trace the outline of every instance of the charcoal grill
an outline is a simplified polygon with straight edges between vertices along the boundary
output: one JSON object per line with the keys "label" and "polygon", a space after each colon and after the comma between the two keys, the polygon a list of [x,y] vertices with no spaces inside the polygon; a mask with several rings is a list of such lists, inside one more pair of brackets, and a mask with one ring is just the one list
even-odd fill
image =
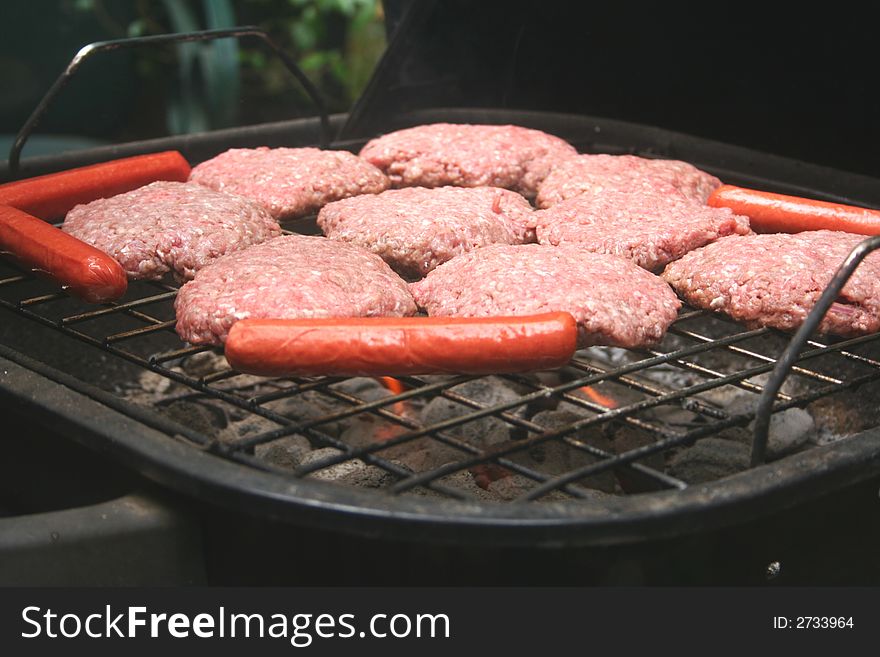
{"label": "charcoal grill", "polygon": [[[500,375],[519,395],[491,405],[460,391],[473,377],[399,377],[404,390],[372,399],[353,393],[344,379],[291,377],[253,380],[210,358],[211,370],[194,373],[186,365],[212,349],[182,344],[174,331],[173,302],[177,289],[173,281],[135,283],[119,302],[89,307],[4,261],[0,265],[0,373],[0,397],[7,404],[163,486],[196,500],[274,523],[356,535],[443,544],[535,548],[621,545],[706,532],[767,516],[875,480],[880,470],[880,431],[863,427],[848,437],[764,462],[763,441],[767,416],[846,395],[852,405],[874,401],[880,376],[879,334],[840,340],[788,335],[769,329],[749,329],[721,317],[685,307],[664,341],[655,348],[625,352],[582,350],[552,377]],[[414,109],[394,116],[392,128],[437,121],[520,124],[563,136],[582,151],[683,158],[731,183],[869,206],[880,206],[880,190],[875,179],[807,164],[665,130],[584,115],[467,108]],[[335,116],[124,144],[61,156],[29,159],[6,177],[17,178],[132,154],[177,148],[194,164],[233,146],[315,145],[322,124],[338,131],[347,117]],[[658,459],[723,432],[752,426],[758,407],[732,412],[712,396],[723,388],[764,402],[751,449],[752,463],[735,474],[693,485],[657,466]],[[230,440],[168,414],[165,409],[179,401],[204,401],[237,417],[259,418],[258,429]],[[284,468],[260,458],[259,450],[295,434],[337,452],[308,464]],[[420,440],[457,453],[454,461],[417,472],[387,455],[391,449]],[[551,474],[516,457],[548,443],[590,457],[590,463]],[[483,499],[479,487],[461,485],[461,476],[482,467],[516,477],[520,488],[505,501]],[[384,483],[374,489],[321,481],[321,473],[358,460],[381,471]],[[386,441],[353,445],[327,427],[366,418],[395,429]],[[461,430],[488,417],[508,427],[512,440],[486,449],[463,437]],[[598,447],[584,436],[623,427],[645,437],[636,448],[618,451]],[[461,411],[445,420],[427,424],[400,407],[438,399],[455,402]],[[148,372],[174,389],[147,408],[125,395]],[[335,410],[306,419],[276,410],[278,403],[307,398],[325,400]],[[535,410],[563,403],[578,412],[578,419],[549,427],[535,419]],[[610,472],[629,485],[613,494],[597,495],[583,480]],[[357,150],[364,140],[347,130],[330,147]],[[611,407],[578,393],[588,385],[617,400]],[[316,232],[313,220],[286,225],[286,231]],[[676,421],[657,420],[657,409],[676,410]],[[858,256],[876,247],[876,240],[867,240]]]}

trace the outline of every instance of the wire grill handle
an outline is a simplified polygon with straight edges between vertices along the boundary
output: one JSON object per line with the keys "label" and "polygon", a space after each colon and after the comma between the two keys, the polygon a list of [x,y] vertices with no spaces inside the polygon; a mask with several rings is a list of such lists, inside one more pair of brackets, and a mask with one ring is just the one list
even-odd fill
{"label": "wire grill handle", "polygon": [[9,152],[8,165],[9,171],[13,174],[18,171],[22,149],[30,136],[59,92],[68,84],[85,60],[101,52],[145,46],[162,45],[169,43],[207,41],[225,38],[257,37],[262,40],[271,48],[301,85],[317,108],[320,116],[320,146],[326,148],[330,142],[330,124],[326,104],[317,89],[309,80],[289,55],[277,45],[267,32],[254,26],[235,27],[192,32],[145,36],[95,42],[87,45],[80,49],[43,97],[17,134]]}
{"label": "wire grill handle", "polygon": [[880,235],[863,240],[853,249],[836,272],[828,285],[778,360],[761,395],[757,406],[751,454],[751,463],[752,467],[762,464],[765,460],[769,434],[769,427],[775,399],[782,385],[807,342],[855,270],[868,254],[880,247]]}

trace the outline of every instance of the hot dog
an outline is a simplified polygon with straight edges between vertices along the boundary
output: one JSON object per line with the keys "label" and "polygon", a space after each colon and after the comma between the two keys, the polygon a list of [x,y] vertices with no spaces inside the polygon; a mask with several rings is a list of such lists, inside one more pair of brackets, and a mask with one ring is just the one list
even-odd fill
{"label": "hot dog", "polygon": [[569,313],[557,312],[528,316],[480,318],[414,317],[409,318],[269,319],[247,319],[236,322],[232,327],[225,346],[225,355],[230,365],[240,372],[268,376],[300,375],[363,376],[452,373],[477,375],[492,373],[521,372],[555,368],[567,363],[574,353],[577,339],[577,324]]}
{"label": "hot dog", "polygon": [[76,205],[126,192],[158,180],[185,182],[189,177],[190,165],[177,150],[150,154],[135,156],[26,179],[0,185],[0,204],[13,207],[43,219],[53,219],[62,217]]}
{"label": "hot dog", "polygon": [[0,206],[0,254],[11,256],[23,266],[55,281],[74,294],[89,302],[100,303],[121,297],[127,289],[127,277],[119,263],[107,254],[81,241],[38,218],[12,207]]}
{"label": "hot dog", "polygon": [[827,229],[869,235],[880,235],[880,211],[853,206],[742,188],[730,185],[722,185],[709,196],[708,205],[716,207],[728,207],[737,214],[749,216],[751,228],[757,232],[797,232]]}

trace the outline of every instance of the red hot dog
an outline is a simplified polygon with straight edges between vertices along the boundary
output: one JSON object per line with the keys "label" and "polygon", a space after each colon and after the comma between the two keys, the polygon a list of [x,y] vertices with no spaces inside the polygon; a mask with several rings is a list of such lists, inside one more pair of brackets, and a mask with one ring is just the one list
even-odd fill
{"label": "red hot dog", "polygon": [[241,372],[266,376],[302,375],[359,376],[454,373],[479,375],[483,374],[532,371],[555,368],[566,364],[574,353],[577,339],[577,326],[571,314],[559,312],[528,316],[483,318],[418,317],[411,318],[263,319],[247,319],[236,322],[229,333],[225,348],[226,358],[232,367]]}
{"label": "red hot dog", "polygon": [[0,204],[13,207],[43,219],[54,219],[62,217],[76,205],[126,192],[158,180],[185,182],[189,178],[190,166],[178,151],[161,152],[124,158],[17,181],[0,185]]}
{"label": "red hot dog", "polygon": [[797,232],[827,229],[867,235],[880,235],[880,211],[853,206],[742,188],[730,185],[722,185],[709,196],[708,205],[716,207],[728,207],[737,214],[749,216],[751,228],[757,232]]}
{"label": "red hot dog", "polygon": [[127,286],[127,276],[117,261],[103,252],[81,241],[40,219],[12,207],[0,206],[0,253],[11,256],[22,265],[61,284],[65,289],[91,303],[100,303],[119,298],[125,293]]}

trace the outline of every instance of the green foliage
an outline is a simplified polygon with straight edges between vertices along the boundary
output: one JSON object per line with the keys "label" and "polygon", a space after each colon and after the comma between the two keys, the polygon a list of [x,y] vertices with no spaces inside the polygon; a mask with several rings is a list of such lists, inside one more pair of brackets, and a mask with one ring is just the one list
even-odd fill
{"label": "green foliage", "polygon": [[[294,53],[300,66],[325,95],[332,110],[337,111],[346,110],[362,91],[375,65],[385,48],[385,37],[382,10],[380,0],[249,0],[235,5],[244,12],[259,9],[262,16],[253,15],[255,22],[266,28],[287,50]],[[244,60],[251,65],[266,69],[278,67],[279,63],[265,59],[257,60],[244,53]]]}
{"label": "green foliage", "polygon": [[[290,54],[323,95],[331,112],[346,111],[361,93],[385,47],[384,19],[380,0],[161,0],[135,0],[124,12],[120,5],[106,0],[72,0],[76,11],[92,14],[115,32],[107,38],[187,31],[252,24],[266,30],[279,45]],[[134,65],[143,88],[166,97],[168,129],[173,133],[198,131],[231,125],[292,118],[297,113],[309,113],[310,103],[282,63],[261,41],[248,39],[216,41],[202,44],[181,44],[174,52],[136,51]],[[168,70],[177,71],[170,79]]]}

